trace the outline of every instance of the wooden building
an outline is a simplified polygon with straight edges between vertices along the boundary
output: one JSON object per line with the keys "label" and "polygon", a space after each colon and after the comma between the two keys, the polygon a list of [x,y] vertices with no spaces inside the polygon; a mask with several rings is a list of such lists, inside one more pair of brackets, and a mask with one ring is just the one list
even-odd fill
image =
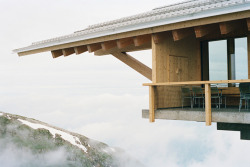
{"label": "wooden building", "polygon": [[[202,121],[206,122],[206,125],[211,125],[211,122],[218,122],[218,129],[230,129],[231,126],[238,124],[250,124],[250,112],[244,109],[244,104],[241,112],[239,112],[240,92],[238,87],[239,83],[250,83],[250,0],[193,0],[162,7],[151,10],[151,11],[128,17],[103,23],[90,26],[83,30],[75,32],[71,34],[60,37],[33,43],[32,45],[22,48],[14,50],[20,56],[38,53],[42,52],[51,51],[53,58],[75,54],[80,54],[87,51],[99,56],[111,54],[153,82],[143,85],[149,87],[149,102],[150,106],[149,110],[143,110],[143,117],[148,117],[151,123],[158,119],[168,119],[179,120]],[[199,86],[204,93],[204,98],[198,100],[205,103],[205,107],[197,107],[194,102],[190,103],[188,98],[183,102],[182,89],[183,87],[191,89],[195,86]],[[152,69],[130,56],[127,52],[130,52],[147,49],[152,49]],[[220,109],[216,103],[214,107],[213,91],[211,94],[211,86],[218,86],[221,96]],[[246,128],[241,126],[240,131],[244,134],[242,128],[250,131],[250,126]],[[228,127],[226,123],[233,123]],[[201,93],[196,96],[202,96]]]}

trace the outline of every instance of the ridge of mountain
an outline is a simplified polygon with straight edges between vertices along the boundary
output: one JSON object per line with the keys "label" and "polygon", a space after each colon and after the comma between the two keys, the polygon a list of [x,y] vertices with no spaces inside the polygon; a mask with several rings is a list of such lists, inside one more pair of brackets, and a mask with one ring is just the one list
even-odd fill
{"label": "ridge of mountain", "polygon": [[129,167],[133,166],[140,167],[144,166],[140,162],[132,158],[122,150],[118,148],[109,147],[107,144],[90,139],[82,135],[59,128],[37,120],[7,113],[0,112],[0,156],[1,166],[5,167],[34,166],[38,167],[49,166],[58,166],[62,167],[67,166],[74,167],[72,166],[95,167]]}

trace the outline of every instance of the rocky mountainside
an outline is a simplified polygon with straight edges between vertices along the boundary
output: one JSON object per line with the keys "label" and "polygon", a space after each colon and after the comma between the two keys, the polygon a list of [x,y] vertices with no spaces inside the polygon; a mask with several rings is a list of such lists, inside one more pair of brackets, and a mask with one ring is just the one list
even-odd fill
{"label": "rocky mountainside", "polygon": [[47,167],[51,166],[56,167],[69,167],[110,167],[142,167],[143,165],[129,156],[123,151],[117,148],[113,148],[103,143],[92,140],[84,136],[61,129],[36,120],[20,116],[0,112],[0,157],[1,167]]}

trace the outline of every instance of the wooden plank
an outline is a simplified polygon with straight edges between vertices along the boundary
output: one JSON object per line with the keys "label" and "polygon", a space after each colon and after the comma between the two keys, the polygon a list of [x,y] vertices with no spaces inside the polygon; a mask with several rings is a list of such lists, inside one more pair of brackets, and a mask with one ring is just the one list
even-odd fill
{"label": "wooden plank", "polygon": [[199,19],[192,20],[170,24],[165,25],[146,29],[127,32],[116,34],[111,35],[102,37],[94,38],[89,39],[75,42],[57,45],[35,49],[29,50],[23,52],[19,52],[18,54],[19,56],[23,56],[38,53],[49,51],[58,50],[65,48],[73,47],[90,44],[93,43],[98,43],[106,41],[115,40],[123,38],[129,38],[135,36],[149,34],[167,31],[170,31],[174,29],[179,29],[198,26],[209,24],[218,23],[224,21],[229,21],[233,20],[249,18],[250,12],[250,10],[246,11],[244,11],[217,16],[210,17]]}
{"label": "wooden plank", "polygon": [[106,51],[111,49],[117,47],[117,45],[116,41],[109,41],[101,43],[102,49],[102,50]]}
{"label": "wooden plank", "polygon": [[112,53],[112,55],[135,70],[150,80],[152,80],[152,69],[142,63],[126,53]]}
{"label": "wooden plank", "polygon": [[102,48],[101,44],[97,43],[96,44],[92,44],[88,45],[87,46],[89,53],[94,52],[98,50],[102,49]]}
{"label": "wooden plank", "polygon": [[230,83],[250,83],[250,79],[243,79],[239,80],[224,80],[208,81],[194,81],[178,82],[172,82],[156,83],[144,83],[143,86],[165,86],[163,85],[168,86],[173,86],[190,85],[194,85],[209,84],[213,84]]}
{"label": "wooden plank", "polygon": [[63,54],[65,57],[75,53],[75,52],[74,48],[67,48],[62,50]]}
{"label": "wooden plank", "polygon": [[247,26],[249,32],[250,30],[250,18],[247,18],[246,20],[247,22]]}
{"label": "wooden plank", "polygon": [[80,46],[74,47],[75,52],[77,55],[85,52],[89,50],[88,49],[86,45],[82,45],[84,46]]}
{"label": "wooden plank", "polygon": [[55,51],[51,51],[52,57],[55,58],[59,57],[63,55],[63,51],[61,50],[53,50]]}
{"label": "wooden plank", "polygon": [[174,41],[178,41],[187,37],[193,35],[193,31],[190,29],[180,29],[178,30],[173,30],[172,33]]}
{"label": "wooden plank", "polygon": [[133,38],[134,44],[136,46],[140,46],[146,43],[152,42],[151,41],[151,35],[149,34],[150,35],[137,36]]}
{"label": "wooden plank", "polygon": [[149,89],[149,121],[152,122],[150,123],[155,122],[155,88],[154,86],[150,86]]}
{"label": "wooden plank", "polygon": [[238,24],[235,24],[235,22],[221,22],[223,23],[219,23],[220,31],[222,35],[225,35],[233,31],[237,28]]}
{"label": "wooden plank", "polygon": [[212,121],[211,105],[211,89],[210,84],[205,84],[205,109],[206,119],[205,117],[206,121],[206,126],[210,126]]}
{"label": "wooden plank", "polygon": [[121,39],[117,40],[117,45],[119,49],[125,48],[131,45],[135,45],[134,44],[133,38],[123,38],[125,39]]}

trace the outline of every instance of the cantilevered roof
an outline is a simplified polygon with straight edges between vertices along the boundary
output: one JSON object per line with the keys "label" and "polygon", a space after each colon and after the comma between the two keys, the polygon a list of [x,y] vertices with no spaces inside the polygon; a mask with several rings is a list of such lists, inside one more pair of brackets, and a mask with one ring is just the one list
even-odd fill
{"label": "cantilevered roof", "polygon": [[250,10],[250,0],[190,0],[183,2],[157,8],[147,12],[115,20],[93,25],[91,25],[85,29],[75,32],[71,34],[59,37],[32,43],[32,45],[18,49],[14,50],[14,52],[20,53],[60,45],[101,37],[138,30],[171,24],[186,21],[198,19],[220,15]]}

